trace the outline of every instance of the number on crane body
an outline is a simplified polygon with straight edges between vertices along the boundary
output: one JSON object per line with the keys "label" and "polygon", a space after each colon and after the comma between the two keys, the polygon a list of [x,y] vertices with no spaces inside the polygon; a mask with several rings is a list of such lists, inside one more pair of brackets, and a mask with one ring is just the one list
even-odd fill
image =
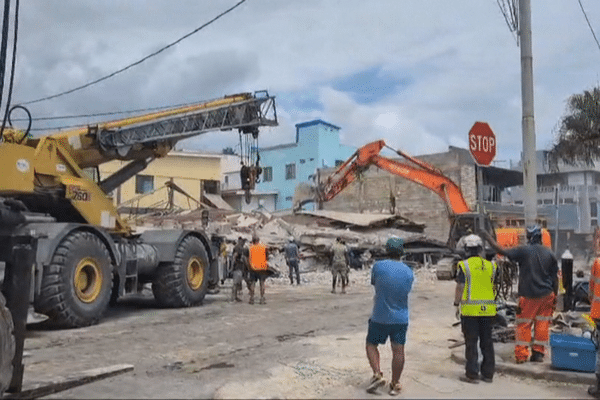
{"label": "number on crane body", "polygon": [[474,135],[470,137],[470,149],[477,152],[482,151],[486,153],[492,152],[495,146],[495,138],[493,137],[481,136],[477,135],[477,136]]}

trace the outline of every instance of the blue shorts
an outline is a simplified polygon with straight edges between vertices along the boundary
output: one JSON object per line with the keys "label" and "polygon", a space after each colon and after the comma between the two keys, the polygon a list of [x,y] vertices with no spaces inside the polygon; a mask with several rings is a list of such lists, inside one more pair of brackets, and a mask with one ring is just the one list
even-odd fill
{"label": "blue shorts", "polygon": [[369,320],[368,325],[368,331],[366,341],[370,344],[377,345],[386,343],[388,336],[393,344],[397,344],[404,345],[406,341],[406,336],[408,324],[382,324]]}

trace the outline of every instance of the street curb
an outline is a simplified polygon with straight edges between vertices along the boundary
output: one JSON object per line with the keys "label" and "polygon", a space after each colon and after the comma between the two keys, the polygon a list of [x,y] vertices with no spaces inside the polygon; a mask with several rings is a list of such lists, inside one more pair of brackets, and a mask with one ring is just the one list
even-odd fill
{"label": "street curb", "polygon": [[[592,385],[596,383],[595,373],[588,373],[553,369],[550,364],[534,364],[530,363],[518,364],[513,364],[505,362],[496,362],[495,371],[517,376],[523,376],[535,379],[540,379],[568,383],[585,384]],[[464,365],[465,361],[464,355],[459,351],[453,351],[450,358],[456,363]]]}

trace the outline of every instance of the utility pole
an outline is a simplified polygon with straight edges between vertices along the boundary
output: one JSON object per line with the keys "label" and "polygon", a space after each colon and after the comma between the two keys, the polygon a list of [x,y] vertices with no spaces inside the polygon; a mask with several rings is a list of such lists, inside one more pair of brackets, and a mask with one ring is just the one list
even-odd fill
{"label": "utility pole", "polygon": [[530,0],[519,0],[519,30],[521,57],[521,80],[522,102],[522,130],[523,150],[522,159],[524,186],[524,211],[525,225],[530,226],[535,225],[537,218],[537,176],[536,145],[534,113],[533,78],[532,61],[531,4]]}

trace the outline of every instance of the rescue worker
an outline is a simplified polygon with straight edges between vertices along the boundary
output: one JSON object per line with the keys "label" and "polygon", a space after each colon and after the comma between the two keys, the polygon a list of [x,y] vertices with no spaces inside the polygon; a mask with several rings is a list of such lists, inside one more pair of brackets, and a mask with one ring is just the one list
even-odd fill
{"label": "rescue worker", "polygon": [[[556,303],[558,288],[558,261],[550,249],[542,245],[542,232],[539,226],[527,227],[526,236],[529,244],[509,249],[503,248],[493,239],[489,233],[482,231],[481,236],[488,241],[495,250],[519,265],[518,291],[519,298],[516,318],[517,326],[515,348],[515,361],[519,364],[527,361],[536,362],[543,362],[549,342],[549,326]],[[534,333],[533,343],[531,343],[532,325]],[[532,352],[530,358],[530,345]]]}
{"label": "rescue worker", "polygon": [[250,284],[249,288],[250,294],[249,304],[254,304],[255,285],[258,280],[260,287],[260,304],[266,304],[265,293],[265,281],[268,275],[267,252],[266,246],[260,242],[258,236],[254,235],[252,239],[252,244],[249,249],[249,280]]}
{"label": "rescue worker", "polygon": [[589,298],[591,306],[590,317],[594,320],[595,324],[594,339],[597,351],[596,358],[596,368],[595,372],[596,380],[596,385],[591,385],[588,389],[588,394],[597,398],[600,398],[600,251],[596,250],[596,256],[591,271],[589,283]]}
{"label": "rescue worker", "polygon": [[290,284],[293,285],[294,281],[293,277],[296,276],[296,281],[297,285],[300,285],[299,262],[299,249],[291,235],[288,239],[288,243],[284,247],[285,259],[289,269],[289,274]]}
{"label": "rescue worker", "polygon": [[[466,254],[466,259],[458,263],[457,283],[455,292],[454,307],[460,307],[461,326],[465,342],[465,376],[459,379],[471,383],[478,383],[480,371],[482,381],[492,383],[495,369],[495,357],[492,336],[492,327],[496,314],[494,282],[497,269],[496,265],[482,257],[483,243],[479,236],[472,234],[464,238],[464,247]],[[478,360],[478,341],[483,359],[480,367]]]}
{"label": "rescue worker", "polygon": [[235,301],[242,302],[242,282],[244,274],[247,269],[248,258],[247,251],[245,247],[245,239],[240,236],[232,252],[232,275],[233,280],[231,301]]}
{"label": "rescue worker", "polygon": [[349,264],[347,247],[343,243],[341,237],[337,237],[335,242],[332,247],[331,252],[331,258],[330,262],[332,274],[332,293],[336,293],[336,288],[337,278],[339,277],[342,288],[341,293],[345,294],[348,281],[348,262]]}

